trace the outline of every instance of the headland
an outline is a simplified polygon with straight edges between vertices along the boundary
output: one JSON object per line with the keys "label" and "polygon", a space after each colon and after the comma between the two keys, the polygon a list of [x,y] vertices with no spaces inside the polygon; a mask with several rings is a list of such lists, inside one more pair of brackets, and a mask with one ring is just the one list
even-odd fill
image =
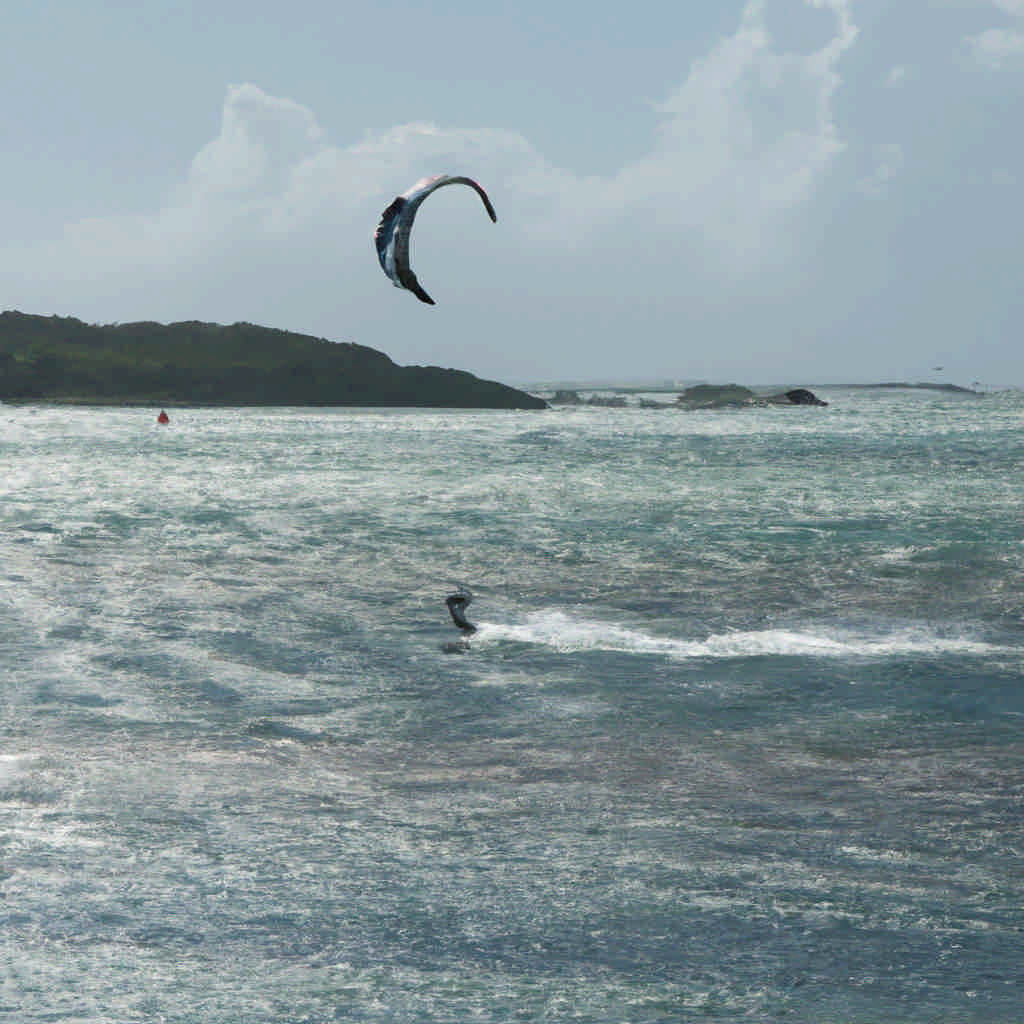
{"label": "headland", "polygon": [[89,324],[72,317],[44,316],[8,311],[0,313],[0,400],[125,404],[261,406],[332,406],[544,409],[548,403],[521,390],[456,369],[433,366],[399,366],[381,351],[349,342],[339,342],[243,322],[225,326],[206,322]]}

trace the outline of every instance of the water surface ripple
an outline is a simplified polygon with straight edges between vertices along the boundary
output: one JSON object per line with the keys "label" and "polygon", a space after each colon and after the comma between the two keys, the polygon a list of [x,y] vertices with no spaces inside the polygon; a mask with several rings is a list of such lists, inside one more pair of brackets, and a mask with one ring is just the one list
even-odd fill
{"label": "water surface ripple", "polygon": [[[663,1022],[667,1021],[1004,1022],[1024,1018],[1024,671],[1024,396],[832,390],[829,407],[696,412],[584,408],[532,413],[371,410],[179,410],[160,428],[153,410],[0,405],[0,1020],[89,1022]],[[458,583],[471,587],[477,632],[461,654],[442,599]]]}

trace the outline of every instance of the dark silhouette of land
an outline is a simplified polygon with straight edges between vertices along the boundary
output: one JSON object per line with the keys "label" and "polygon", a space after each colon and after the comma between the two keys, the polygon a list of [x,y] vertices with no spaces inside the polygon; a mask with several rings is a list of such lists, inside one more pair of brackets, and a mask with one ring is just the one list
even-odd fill
{"label": "dark silhouette of land", "polygon": [[0,313],[0,400],[42,400],[112,404],[155,403],[167,406],[186,405],[400,406],[466,408],[543,409],[545,401],[501,383],[480,379],[468,372],[431,366],[398,366],[386,355],[372,348],[243,323],[226,326],[196,321],[162,324],[151,322],[91,325],[74,318],[48,317],[9,311]]}

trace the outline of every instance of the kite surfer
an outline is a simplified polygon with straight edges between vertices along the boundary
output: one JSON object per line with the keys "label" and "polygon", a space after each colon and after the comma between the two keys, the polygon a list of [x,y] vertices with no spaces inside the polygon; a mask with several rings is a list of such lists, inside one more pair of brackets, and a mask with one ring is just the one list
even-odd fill
{"label": "kite surfer", "polygon": [[472,596],[467,590],[460,590],[449,595],[446,599],[446,604],[455,626],[468,635],[476,632],[477,627],[468,621],[465,616],[465,610],[472,600]]}

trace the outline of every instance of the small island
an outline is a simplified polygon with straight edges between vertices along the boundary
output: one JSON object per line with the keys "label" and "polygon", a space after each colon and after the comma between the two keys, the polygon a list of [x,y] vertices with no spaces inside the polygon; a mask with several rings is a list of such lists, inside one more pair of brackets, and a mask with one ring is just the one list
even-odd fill
{"label": "small island", "polygon": [[808,389],[803,387],[792,388],[781,392],[764,395],[758,393],[747,387],[732,383],[724,385],[696,385],[685,389],[677,398],[677,404],[686,409],[705,409],[776,405],[827,406],[827,402],[821,399]]}
{"label": "small island", "polygon": [[429,366],[399,366],[383,353],[355,343],[343,343],[242,322],[226,326],[197,321],[162,324],[154,322],[92,325],[71,317],[44,316],[8,311],[0,313],[0,400],[165,405],[430,407],[489,409],[545,409],[548,403],[523,391],[458,370]]}
{"label": "small island", "polygon": [[[769,394],[760,394],[747,387],[732,383],[723,385],[700,384],[691,386],[678,393],[674,404],[641,397],[635,407],[647,409],[666,409],[671,408],[691,410],[723,409],[780,405],[825,406],[829,404],[806,388],[800,387]],[[627,408],[630,404],[624,394],[606,395],[596,394],[584,399],[576,388],[558,387],[550,399],[552,406],[574,406],[583,405],[616,408]]]}

